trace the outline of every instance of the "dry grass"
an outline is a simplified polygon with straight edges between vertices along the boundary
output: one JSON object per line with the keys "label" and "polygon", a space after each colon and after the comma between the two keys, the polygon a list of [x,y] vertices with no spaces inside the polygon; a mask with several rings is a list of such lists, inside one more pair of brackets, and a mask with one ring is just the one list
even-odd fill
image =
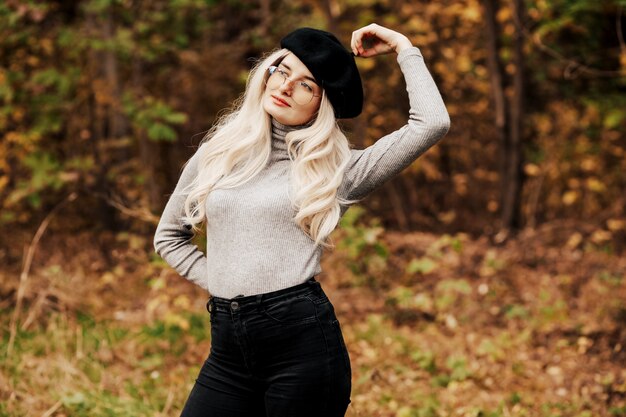
{"label": "dry grass", "polygon": [[[421,417],[438,416],[574,416],[626,416],[626,260],[587,240],[565,243],[575,230],[542,230],[525,233],[501,246],[490,245],[486,238],[473,240],[464,235],[446,236],[386,233],[363,238],[358,250],[339,249],[325,255],[320,281],[335,306],[352,359],[353,389],[349,416]],[[94,238],[87,233],[70,238],[49,235],[36,255],[26,287],[12,351],[7,355],[11,320],[20,279],[18,268],[1,270],[0,301],[2,332],[0,375],[0,416],[177,416],[210,347],[210,330],[205,305],[207,294],[182,279],[153,253],[149,239],[131,235],[99,236],[110,260],[94,245]],[[378,242],[387,254],[374,247]]]}

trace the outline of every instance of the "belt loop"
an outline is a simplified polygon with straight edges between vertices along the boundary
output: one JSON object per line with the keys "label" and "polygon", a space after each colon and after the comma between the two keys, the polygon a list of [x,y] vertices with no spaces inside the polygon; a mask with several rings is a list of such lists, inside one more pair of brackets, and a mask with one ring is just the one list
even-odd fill
{"label": "belt loop", "polygon": [[263,294],[257,294],[256,297],[256,301],[257,311],[261,312],[262,310],[262,302]]}

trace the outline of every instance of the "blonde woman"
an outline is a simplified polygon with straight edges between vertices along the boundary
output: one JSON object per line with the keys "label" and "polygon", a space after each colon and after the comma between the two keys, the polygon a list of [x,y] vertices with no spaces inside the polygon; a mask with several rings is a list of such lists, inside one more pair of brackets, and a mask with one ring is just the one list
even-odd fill
{"label": "blonde woman", "polygon": [[[420,52],[405,35],[372,23],[353,32],[349,52],[330,32],[304,27],[285,35],[277,49],[258,61],[251,71],[244,94],[234,103],[234,108],[214,125],[186,165],[166,206],[154,237],[154,250],[181,275],[211,293],[207,304],[211,326],[211,348],[182,411],[182,416],[239,417],[343,417],[351,400],[351,362],[334,308],[315,276],[321,272],[320,259],[323,249],[332,246],[327,239],[349,207],[408,166],[447,133],[451,122],[440,94]],[[357,117],[363,109],[363,90],[355,58],[366,58],[394,52],[405,79],[410,102],[408,123],[362,151],[351,148],[336,119]],[[207,242],[206,255],[189,241],[202,227],[206,227]]]}

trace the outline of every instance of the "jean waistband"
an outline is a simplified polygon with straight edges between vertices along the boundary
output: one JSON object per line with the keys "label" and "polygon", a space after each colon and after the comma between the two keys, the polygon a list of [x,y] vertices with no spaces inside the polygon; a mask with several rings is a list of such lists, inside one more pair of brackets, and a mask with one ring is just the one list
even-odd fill
{"label": "jean waistband", "polygon": [[278,290],[265,293],[247,296],[240,295],[233,298],[226,298],[211,296],[207,303],[207,310],[212,311],[212,305],[218,305],[227,306],[231,308],[240,309],[245,308],[250,305],[257,306],[277,301],[306,293],[312,289],[317,289],[321,288],[321,284],[312,276],[302,283],[297,285]]}

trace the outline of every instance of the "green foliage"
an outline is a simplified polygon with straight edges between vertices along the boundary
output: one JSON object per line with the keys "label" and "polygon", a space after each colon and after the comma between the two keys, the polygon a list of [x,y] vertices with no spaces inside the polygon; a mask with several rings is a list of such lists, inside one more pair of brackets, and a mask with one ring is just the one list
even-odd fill
{"label": "green foliage", "polygon": [[[460,226],[478,231],[494,220],[497,210],[475,215],[474,210],[485,205],[485,196],[499,195],[495,150],[483,143],[493,137],[489,71],[484,64],[483,16],[476,4],[434,3],[426,18],[420,4],[408,3],[394,12],[385,2],[349,1],[332,10],[332,23],[327,10],[316,3],[289,3],[265,16],[257,2],[203,0],[155,0],[138,7],[132,2],[113,0],[87,0],[63,7],[32,1],[0,3],[1,51],[9,59],[0,72],[0,198],[3,210],[0,218],[9,223],[41,206],[45,199],[60,200],[54,188],[37,190],[16,181],[30,172],[20,161],[35,151],[57,156],[60,167],[66,167],[66,158],[91,158],[107,167],[93,166],[88,177],[99,171],[117,173],[113,178],[95,178],[99,193],[113,192],[137,203],[149,189],[153,207],[165,181],[137,161],[143,139],[181,144],[188,136],[207,129],[214,117],[240,93],[253,58],[274,47],[284,33],[297,25],[336,29],[345,44],[355,28],[376,21],[406,34],[422,50],[443,94],[455,90],[453,117],[467,126],[468,145],[447,156],[452,172],[446,172],[428,156],[409,173],[418,181],[436,179],[448,190],[445,210],[467,220]],[[526,3],[528,36],[523,39],[529,85],[525,93],[529,103],[524,129],[524,154],[532,175],[524,181],[540,180],[536,219],[571,217],[593,219],[623,191],[624,145],[618,137],[626,122],[623,69],[625,62],[613,30],[597,31],[598,27],[614,27],[614,15],[624,0],[553,0]],[[369,60],[357,59],[369,97],[364,116],[370,122],[359,144],[372,143],[406,119],[398,95],[404,93],[403,79],[392,56]],[[508,75],[512,74],[513,18],[508,4],[501,3],[498,18],[502,28],[500,54]],[[399,206],[425,214],[443,211],[443,200],[422,192],[418,202],[401,192]],[[409,262],[408,274],[429,274],[436,270],[437,250]],[[449,181],[459,177],[464,183],[486,187],[482,193],[464,193]],[[568,78],[564,74],[578,70],[573,60],[600,72],[579,72]],[[393,224],[394,211],[374,214]],[[532,213],[531,199],[523,198],[524,213]],[[63,182],[59,194],[71,190],[75,184]],[[420,216],[407,216],[411,227],[418,225]],[[377,197],[373,197],[372,207],[383,207]],[[9,196],[15,187],[22,187],[17,196]],[[130,138],[119,149],[119,138]],[[537,184],[524,187],[530,194]],[[615,250],[604,244],[599,250]],[[560,197],[568,192],[567,204]],[[624,216],[619,207],[615,216]]]}
{"label": "green foliage", "polygon": [[419,405],[414,407],[404,406],[397,411],[395,417],[439,417],[445,415],[440,412],[441,402],[433,395],[416,395],[416,401]]}
{"label": "green foliage", "polygon": [[438,373],[434,373],[431,379],[431,385],[434,387],[446,387],[453,381],[464,381],[474,374],[469,370],[466,357],[462,355],[451,355],[446,360],[446,367],[445,371],[441,371]]}
{"label": "green foliage", "polygon": [[[107,390],[103,390],[99,392],[86,391],[82,392],[69,392],[59,398],[61,402],[63,409],[72,415],[79,417],[102,416],[111,417],[123,415],[148,416],[154,412],[154,406],[147,402],[141,402],[137,401],[133,398],[121,398]],[[130,383],[127,388],[134,388]]]}
{"label": "green foliage", "polygon": [[62,171],[60,162],[51,154],[43,152],[35,152],[25,157],[23,162],[25,166],[31,170],[31,178],[18,180],[15,188],[8,196],[5,203],[10,206],[15,205],[24,199],[27,201],[32,208],[39,208],[41,204],[41,193],[47,191],[48,189],[59,190],[65,183],[61,175]]}
{"label": "green foliage", "polygon": [[625,417],[626,415],[626,406],[620,406],[622,407],[617,406],[613,406],[609,408],[609,414],[610,412],[611,416],[618,417]]}
{"label": "green foliage", "polygon": [[450,249],[459,254],[461,254],[463,249],[463,244],[460,235],[453,236],[449,234],[444,233],[434,242],[428,247],[427,252],[430,256],[437,258],[441,258],[444,254],[445,250]]}
{"label": "green foliage", "polygon": [[363,224],[361,218],[365,215],[366,211],[363,207],[356,205],[348,209],[340,221],[340,228],[335,232],[338,236],[337,249],[341,250],[346,256],[348,266],[357,279],[357,285],[365,283],[372,284],[375,276],[380,277],[380,273],[386,268],[386,264],[389,252],[386,246],[380,237],[384,230],[378,219],[374,218],[367,224]]}
{"label": "green foliage", "polygon": [[406,268],[407,273],[412,274],[417,273],[425,275],[435,271],[437,268],[437,261],[443,259],[447,251],[453,251],[458,254],[462,254],[463,246],[460,236],[452,236],[446,233],[444,233],[434,242],[427,248],[425,256],[411,260]]}
{"label": "green foliage", "polygon": [[508,414],[506,414],[502,411],[502,407],[501,406],[498,410],[492,411],[488,411],[480,410],[477,412],[476,417],[504,417]]}
{"label": "green foliage", "polygon": [[598,273],[598,277],[600,281],[614,287],[619,287],[623,284],[624,280],[623,281],[623,276],[618,274],[614,274],[609,271],[604,270],[606,271],[601,271]]}
{"label": "green foliage", "polygon": [[480,343],[476,349],[476,353],[479,355],[487,355],[493,360],[501,360],[505,358],[505,351],[499,345],[496,341],[489,339],[483,339]]}
{"label": "green foliage", "polygon": [[422,369],[433,375],[438,371],[435,360],[435,355],[432,351],[422,350],[416,350],[410,354],[410,358]]}
{"label": "green foliage", "polygon": [[467,367],[467,359],[461,355],[449,356],[446,361],[446,365],[450,371],[450,379],[454,381],[462,381],[466,379],[472,375],[472,373]]}
{"label": "green foliage", "polygon": [[521,305],[517,304],[508,304],[503,307],[505,317],[508,319],[520,318],[524,319],[529,317],[529,313],[528,309]]}
{"label": "green foliage", "polygon": [[180,112],[175,112],[172,108],[162,101],[149,96],[144,97],[138,100],[129,94],[124,94],[124,110],[138,130],[147,132],[149,138],[154,141],[165,141],[172,142],[177,139],[177,135],[174,129],[169,125],[180,124],[187,122],[187,115]]}
{"label": "green foliage", "polygon": [[381,337],[381,333],[384,329],[383,316],[379,314],[367,314],[366,320],[367,326],[365,330],[357,332],[357,338],[365,340],[371,342],[377,340]]}
{"label": "green foliage", "polygon": [[467,280],[463,279],[446,279],[438,282],[435,289],[435,305],[438,310],[443,311],[447,310],[461,300],[463,296],[469,295],[471,292],[471,286]]}
{"label": "green foliage", "polygon": [[408,273],[414,273],[427,274],[435,270],[437,265],[433,260],[427,257],[423,257],[418,259],[414,259],[408,264],[406,269]]}
{"label": "green foliage", "polygon": [[378,255],[387,257],[388,253],[384,245],[379,241],[379,237],[384,231],[377,219],[372,219],[369,225],[362,225],[359,221],[366,212],[365,208],[361,206],[351,206],[340,220],[340,226],[346,233],[338,246],[347,250],[349,255],[353,258],[356,258],[364,253],[367,248],[373,248]]}
{"label": "green foliage", "polygon": [[[62,404],[59,409],[71,416],[118,416],[122,415],[151,416],[163,409],[171,394],[171,381],[167,381],[166,368],[168,363],[189,355],[191,345],[179,326],[158,320],[151,324],[138,328],[131,324],[123,321],[99,320],[88,312],[78,311],[70,321],[64,312],[54,312],[47,316],[45,325],[33,331],[22,331],[18,325],[14,348],[14,353],[0,364],[0,372],[12,379],[26,380],[32,366],[38,366],[37,379],[31,381],[35,390],[42,389],[47,392],[52,404],[58,401]],[[197,342],[211,340],[207,316],[185,312],[181,314],[192,323],[188,331]],[[103,379],[109,382],[111,371],[116,373],[115,390],[102,388]],[[9,333],[4,331],[0,349],[4,354]],[[0,311],[0,316],[8,320],[2,324],[8,329],[9,312]],[[68,378],[68,371],[73,376]]]}

